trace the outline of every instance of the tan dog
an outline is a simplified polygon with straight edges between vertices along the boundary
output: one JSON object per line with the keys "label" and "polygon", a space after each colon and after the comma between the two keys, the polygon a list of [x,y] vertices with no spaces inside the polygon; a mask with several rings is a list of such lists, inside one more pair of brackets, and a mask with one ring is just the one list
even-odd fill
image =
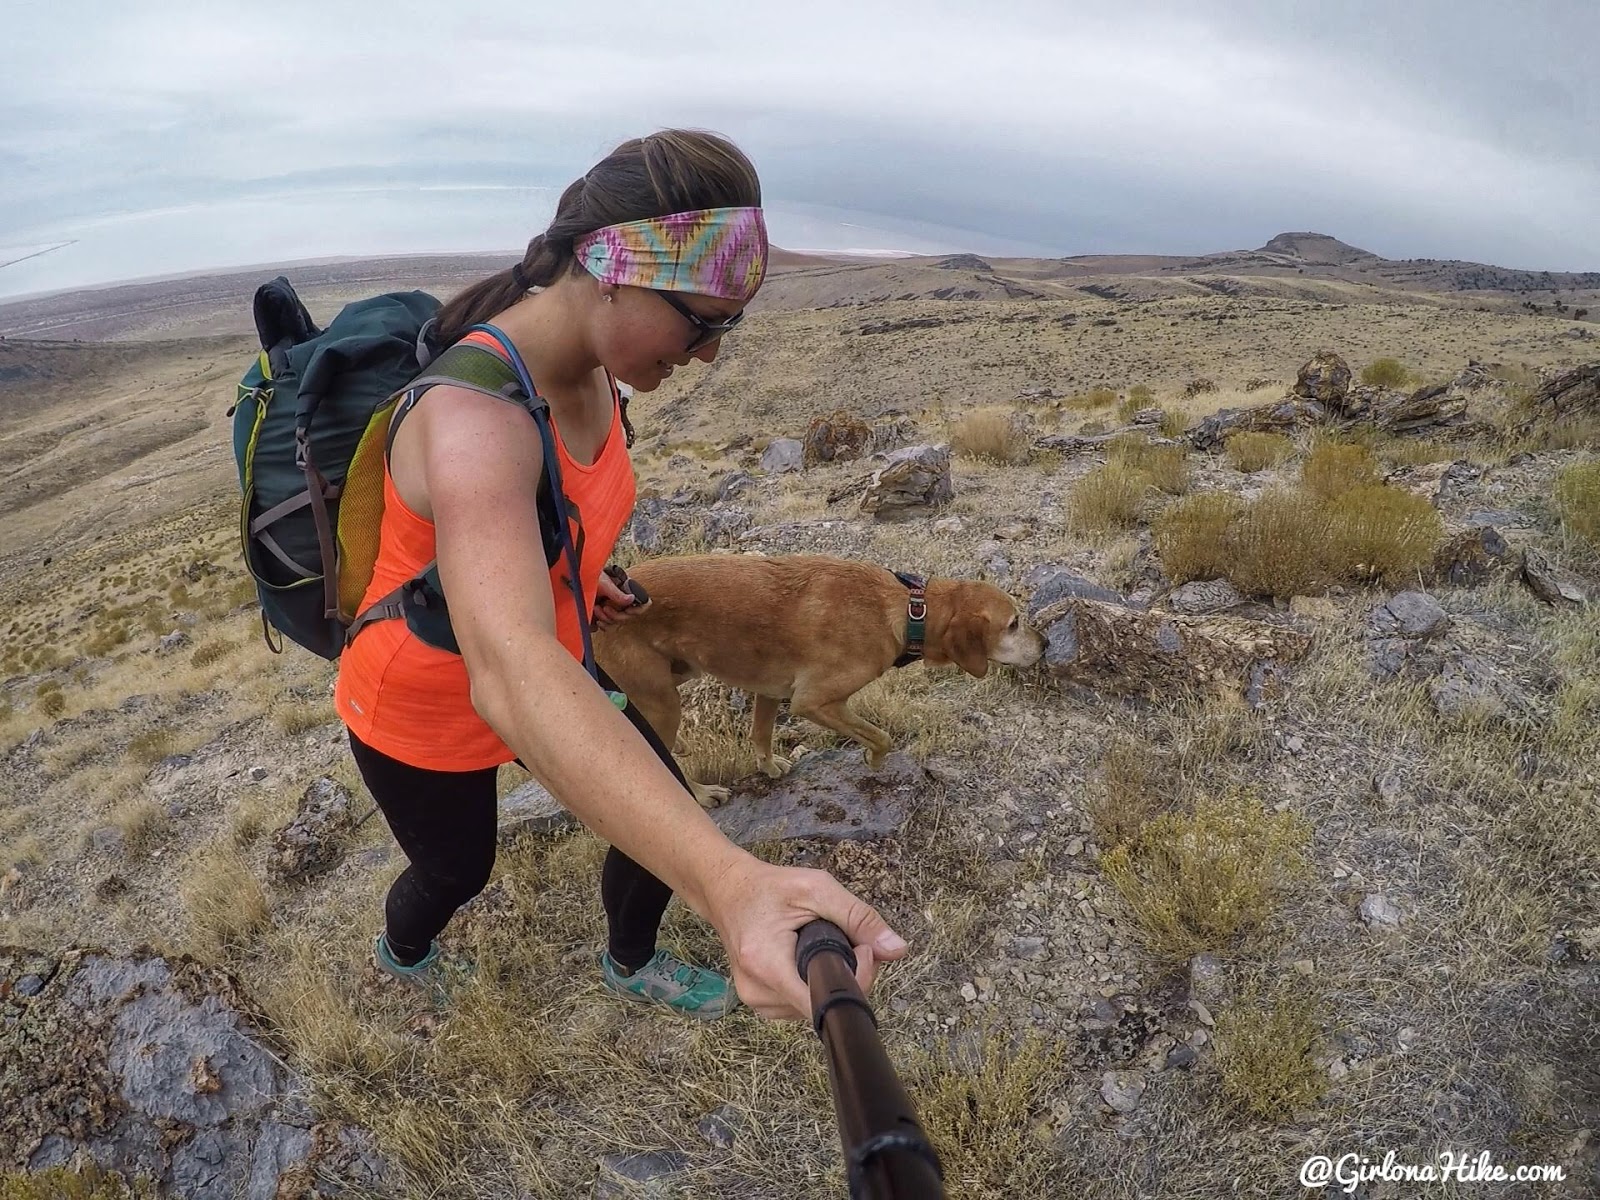
{"label": "tan dog", "polygon": [[[762,770],[774,778],[790,765],[772,751],[778,701],[789,699],[792,712],[861,743],[871,766],[877,767],[892,745],[888,735],[850,709],[849,698],[892,666],[907,648],[909,590],[891,571],[879,566],[829,557],[712,555],[658,559],[637,564],[628,573],[646,589],[652,603],[625,622],[596,636],[593,646],[598,663],[635,704],[669,749],[675,745],[681,718],[678,686],[695,676],[708,675],[754,695],[752,736]],[[1011,598],[989,583],[935,578],[927,583],[923,659],[933,665],[953,663],[976,678],[986,675],[990,661],[1028,667],[1043,655],[1044,638],[1023,623]],[[698,801],[708,807],[729,795],[727,789],[690,781]]]}

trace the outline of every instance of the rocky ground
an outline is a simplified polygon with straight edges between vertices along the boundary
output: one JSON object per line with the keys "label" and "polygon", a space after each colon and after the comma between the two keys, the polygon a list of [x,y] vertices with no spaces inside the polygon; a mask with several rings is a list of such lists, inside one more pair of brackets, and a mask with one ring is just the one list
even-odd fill
{"label": "rocky ground", "polygon": [[[915,948],[875,993],[883,1030],[944,1159],[950,1196],[1297,1196],[1299,1164],[1314,1154],[1428,1164],[1443,1150],[1565,1169],[1563,1184],[1448,1184],[1443,1196],[1584,1196],[1596,1192],[1596,1001],[1600,988],[1596,706],[1600,701],[1600,560],[1554,501],[1556,477],[1594,458],[1593,399],[1540,384],[1577,365],[1568,339],[1491,370],[1498,342],[1531,346],[1525,317],[1409,308],[1386,315],[1420,340],[1408,360],[1426,379],[1365,388],[1328,362],[1296,379],[1313,350],[1330,345],[1359,367],[1387,347],[1379,314],[1219,298],[1193,302],[1259,318],[1224,361],[1166,299],[1104,311],[1172,344],[1134,341],[1039,301],[784,313],[753,319],[747,350],[635,406],[642,502],[621,558],[692,550],[835,553],[1006,585],[1051,640],[1040,668],[974,679],[918,666],[884,677],[861,704],[904,748],[869,782],[858,755],[802,721],[779,726],[780,751],[799,757],[790,778],[752,777],[738,697],[706,682],[691,689],[690,768],[735,788],[719,820],[767,856],[826,866],[881,907]],[[49,522],[22,500],[7,563],[0,888],[4,1092],[24,1098],[0,1124],[0,1167],[37,1172],[90,1157],[190,1195],[841,1196],[842,1176],[816,1039],[745,1015],[694,1028],[612,1002],[596,983],[599,845],[508,768],[497,879],[452,929],[479,971],[453,1008],[440,1013],[387,985],[366,962],[383,892],[401,861],[353,774],[329,705],[330,668],[306,655],[269,656],[234,564],[226,459],[206,460],[197,433],[182,504],[104,520],[53,483]],[[1175,581],[1161,559],[1162,513],[1200,493],[1255,499],[1302,487],[1308,461],[1330,437],[1366,447],[1385,486],[1420,498],[1438,519],[1426,561],[1274,598],[1218,575]],[[1229,460],[1228,432],[1281,431],[1288,457],[1248,473]],[[1120,472],[1138,483],[1124,521],[1089,521],[1085,496]],[[668,938],[714,960],[720,950],[699,921],[674,908]],[[1140,473],[1166,448],[1185,468],[1172,494]],[[152,465],[100,461],[98,497]],[[1367,1181],[1352,1195],[1407,1197],[1409,1185]],[[227,359],[187,368],[222,390]],[[967,423],[976,408],[1004,410],[999,426]]]}

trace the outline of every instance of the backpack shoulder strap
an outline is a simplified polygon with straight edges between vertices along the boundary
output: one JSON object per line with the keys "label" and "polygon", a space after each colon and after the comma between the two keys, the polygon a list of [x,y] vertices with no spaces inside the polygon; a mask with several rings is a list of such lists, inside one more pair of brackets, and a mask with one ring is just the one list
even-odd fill
{"label": "backpack shoulder strap", "polygon": [[[385,447],[386,465],[397,429],[418,399],[428,390],[443,383],[519,405],[534,418],[547,464],[553,447],[547,403],[541,396],[528,396],[516,372],[503,358],[480,346],[456,344],[433,360],[424,373],[406,385],[389,426]],[[436,560],[427,564],[415,578],[389,592],[356,616],[346,631],[346,645],[367,624],[377,620],[403,618],[417,610],[445,611],[442,585],[439,580]],[[547,567],[560,559],[566,542],[561,533],[559,510],[549,470],[541,475],[536,501]],[[460,653],[446,615],[427,621],[430,643],[453,653]]]}
{"label": "backpack shoulder strap", "polygon": [[514,369],[498,355],[485,348],[469,344],[456,344],[435,358],[422,375],[411,381],[402,394],[389,427],[385,451],[386,462],[398,428],[417,401],[432,387],[445,384],[515,403],[531,413],[537,408],[548,407],[542,396],[527,396]]}

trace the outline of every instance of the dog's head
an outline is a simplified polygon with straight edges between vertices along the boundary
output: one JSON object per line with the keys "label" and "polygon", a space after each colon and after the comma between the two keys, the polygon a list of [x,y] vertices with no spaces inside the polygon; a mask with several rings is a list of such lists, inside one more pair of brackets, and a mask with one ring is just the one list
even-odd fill
{"label": "dog's head", "polygon": [[[939,595],[929,597],[930,620],[929,637],[923,653],[930,664],[953,663],[969,674],[980,678],[986,675],[990,662],[1027,667],[1037,662],[1044,652],[1045,638],[1024,622],[1012,597],[989,583],[946,579],[938,589]],[[936,616],[935,606],[946,610]]]}

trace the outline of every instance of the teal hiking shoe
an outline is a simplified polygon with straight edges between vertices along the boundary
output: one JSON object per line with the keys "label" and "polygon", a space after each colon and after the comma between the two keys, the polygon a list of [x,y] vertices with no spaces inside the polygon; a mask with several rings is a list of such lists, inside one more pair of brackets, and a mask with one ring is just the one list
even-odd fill
{"label": "teal hiking shoe", "polygon": [[739,1001],[728,978],[709,968],[694,966],[684,962],[665,949],[658,949],[649,962],[630,975],[624,973],[607,952],[600,957],[603,981],[607,989],[625,998],[646,1003],[660,1003],[677,1012],[697,1020],[708,1021],[720,1018],[738,1006]]}
{"label": "teal hiking shoe", "polygon": [[453,993],[469,981],[473,973],[472,965],[445,954],[437,941],[431,943],[428,953],[418,962],[408,965],[402,964],[394,957],[387,941],[386,933],[380,933],[374,942],[374,963],[380,971],[402,982],[428,992],[435,1003],[442,1005],[449,1001]]}

